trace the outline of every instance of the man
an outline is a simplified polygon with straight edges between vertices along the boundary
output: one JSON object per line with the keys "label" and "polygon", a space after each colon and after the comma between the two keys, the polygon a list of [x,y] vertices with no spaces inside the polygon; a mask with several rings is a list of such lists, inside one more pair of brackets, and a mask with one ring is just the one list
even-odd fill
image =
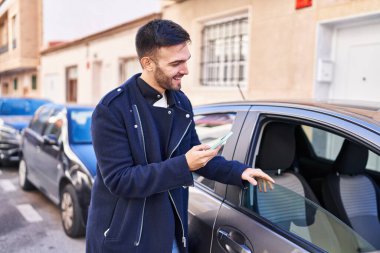
{"label": "man", "polygon": [[154,20],[141,27],[136,36],[136,48],[143,72],[132,77],[126,83],[107,94],[98,104],[93,114],[92,129],[93,143],[98,162],[97,173],[93,187],[87,226],[86,252],[122,252],[157,253],[188,252],[187,229],[188,187],[193,185],[192,171],[221,182],[243,186],[244,179],[256,186],[255,176],[266,188],[266,183],[274,181],[260,170],[250,168],[236,161],[227,161],[221,156],[217,156],[218,149],[210,151],[209,146],[200,143],[194,125],[192,107],[187,97],[180,91],[182,77],[188,74],[187,63],[190,57],[188,46],[190,39],[189,35],[180,25],[168,20]]}

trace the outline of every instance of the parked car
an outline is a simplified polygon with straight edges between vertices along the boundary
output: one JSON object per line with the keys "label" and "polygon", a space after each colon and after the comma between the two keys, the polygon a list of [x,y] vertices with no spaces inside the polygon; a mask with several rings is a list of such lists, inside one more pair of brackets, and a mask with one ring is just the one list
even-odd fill
{"label": "parked car", "polygon": [[305,102],[243,102],[207,105],[196,107],[194,120],[198,134],[202,142],[209,143],[230,131],[234,133],[220,152],[228,159],[234,159],[263,170],[272,176],[276,182],[274,190],[261,193],[256,187],[250,185],[243,189],[213,181],[194,173],[195,187],[190,187],[189,212],[189,232],[190,252],[283,252],[380,252],[380,190],[380,106],[360,106]]}
{"label": "parked car", "polygon": [[49,102],[49,101],[44,99],[28,98],[6,98],[2,97],[4,98],[0,98],[0,163],[3,164],[3,163],[16,162],[19,160],[20,142],[20,134],[21,130],[27,126],[33,114],[39,106]]}
{"label": "parked car", "polygon": [[37,110],[32,119],[29,126],[23,132],[21,148],[22,154],[19,165],[19,183],[22,189],[26,190],[30,190],[35,187],[39,190],[60,207],[63,228],[66,234],[71,237],[79,237],[84,235],[89,203],[90,203],[90,194],[96,170],[96,160],[90,133],[91,117],[93,111],[93,107],[73,106],[67,106],[52,104],[47,104],[42,106]]}

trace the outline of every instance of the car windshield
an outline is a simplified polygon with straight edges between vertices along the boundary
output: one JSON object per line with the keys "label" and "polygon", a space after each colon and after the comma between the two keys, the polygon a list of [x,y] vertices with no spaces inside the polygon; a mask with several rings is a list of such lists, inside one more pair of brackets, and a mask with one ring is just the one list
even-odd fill
{"label": "car windshield", "polygon": [[266,192],[259,192],[256,187],[250,186],[244,193],[243,202],[243,206],[265,218],[283,229],[300,237],[329,252],[355,253],[358,252],[372,252],[377,250],[349,227],[320,206],[298,194],[280,185],[276,184],[274,190]]}
{"label": "car windshield", "polygon": [[75,144],[90,144],[92,143],[91,132],[91,118],[93,110],[89,108],[89,109],[85,108],[87,109],[71,109],[69,112],[68,118],[69,126],[69,135],[70,143]]}
{"label": "car windshield", "polygon": [[1,101],[0,102],[0,115],[33,115],[36,110],[42,105],[47,103],[47,101],[46,100],[38,99],[27,99],[17,98],[15,99],[5,99]]}

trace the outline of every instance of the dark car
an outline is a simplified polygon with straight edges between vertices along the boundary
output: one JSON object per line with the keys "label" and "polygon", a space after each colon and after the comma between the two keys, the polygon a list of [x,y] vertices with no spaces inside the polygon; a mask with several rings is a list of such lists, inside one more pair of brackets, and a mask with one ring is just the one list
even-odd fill
{"label": "dark car", "polygon": [[67,106],[52,104],[47,104],[42,106],[37,110],[32,119],[29,126],[23,132],[21,148],[22,150],[22,155],[19,166],[19,182],[22,189],[26,190],[30,190],[36,187],[44,194],[56,204],[60,206],[63,227],[66,234],[71,237],[79,237],[84,235],[91,190],[96,170],[96,160],[90,133],[91,117],[93,111],[93,107],[74,106]]}
{"label": "dark car", "polygon": [[191,252],[285,252],[380,252],[380,115],[379,106],[358,106],[323,103],[279,102],[244,102],[207,105],[195,107],[195,123],[201,142],[211,143],[231,130],[233,134],[221,151],[226,158],[240,161],[250,166],[261,169],[271,175],[276,181],[274,191],[261,192],[255,186],[248,186],[244,189],[231,185],[222,184],[205,178],[194,173],[195,187],[190,187],[189,214],[189,239]]}
{"label": "dark car", "polygon": [[19,158],[20,133],[22,129],[26,127],[29,123],[32,116],[38,107],[49,102],[49,101],[45,99],[29,98],[0,98],[0,163],[17,162]]}

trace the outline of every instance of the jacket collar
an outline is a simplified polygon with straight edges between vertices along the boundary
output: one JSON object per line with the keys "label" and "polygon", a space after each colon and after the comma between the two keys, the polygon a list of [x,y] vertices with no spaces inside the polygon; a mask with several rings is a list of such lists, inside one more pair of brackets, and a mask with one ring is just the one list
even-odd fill
{"label": "jacket collar", "polygon": [[[175,119],[173,122],[171,134],[169,143],[168,148],[168,156],[170,156],[177,148],[190,127],[192,120],[192,116],[190,112],[183,108],[184,101],[181,101],[181,97],[175,91],[171,91],[173,105],[171,109],[174,111]],[[151,120],[153,120],[151,115],[147,112],[149,111],[148,106],[143,95],[138,87],[137,80],[141,74],[136,74],[129,79],[124,85],[124,88],[129,91],[127,92],[131,106],[135,105],[138,109],[141,117],[147,117]],[[153,143],[146,143],[141,145],[154,145],[154,140],[148,140],[145,138],[146,142],[150,141]],[[152,126],[142,126],[144,129]]]}
{"label": "jacket collar", "polygon": [[[162,94],[160,93],[143,80],[141,77],[138,77],[137,80],[137,85],[142,95],[150,105],[152,105],[156,102],[162,98]],[[165,91],[166,98],[167,96],[168,107],[170,107],[174,105],[174,99],[173,101],[172,91],[168,90]]]}

